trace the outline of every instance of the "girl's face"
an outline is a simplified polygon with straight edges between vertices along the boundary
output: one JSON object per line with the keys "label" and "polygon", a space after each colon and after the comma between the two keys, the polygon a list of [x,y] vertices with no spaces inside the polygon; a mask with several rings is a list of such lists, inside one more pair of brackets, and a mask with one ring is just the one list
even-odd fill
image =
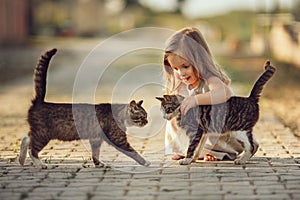
{"label": "girl's face", "polygon": [[199,80],[198,76],[197,76],[193,66],[186,60],[183,58],[175,54],[171,53],[170,53],[167,58],[168,61],[171,67],[175,72],[175,76],[176,76],[191,88],[195,88],[199,84]]}

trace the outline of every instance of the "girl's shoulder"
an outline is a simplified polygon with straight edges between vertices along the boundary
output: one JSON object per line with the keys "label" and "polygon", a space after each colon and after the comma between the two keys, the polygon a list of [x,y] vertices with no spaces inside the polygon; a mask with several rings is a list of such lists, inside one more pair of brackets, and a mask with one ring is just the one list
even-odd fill
{"label": "girl's shoulder", "polygon": [[211,90],[219,88],[224,88],[229,92],[227,93],[231,95],[229,96],[233,96],[234,94],[234,92],[232,88],[221,80],[221,79],[216,76],[211,76],[207,79],[208,85],[208,86],[210,89]]}
{"label": "girl's shoulder", "polygon": [[218,87],[220,86],[224,87],[224,86],[228,87],[228,85],[222,81],[219,77],[215,76],[210,76],[207,80],[207,85],[210,87]]}
{"label": "girl's shoulder", "polygon": [[208,77],[207,80],[208,83],[213,82],[222,82],[223,83],[221,79],[219,77],[212,75]]}

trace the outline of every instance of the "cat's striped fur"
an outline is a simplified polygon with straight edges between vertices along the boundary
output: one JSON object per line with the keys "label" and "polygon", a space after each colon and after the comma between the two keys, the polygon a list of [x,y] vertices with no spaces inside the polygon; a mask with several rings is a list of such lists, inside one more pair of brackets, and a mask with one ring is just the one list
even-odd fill
{"label": "cat's striped fur", "polygon": [[38,158],[38,153],[47,145],[50,140],[55,139],[64,141],[68,141],[84,139],[88,139],[91,145],[92,151],[92,158],[96,167],[105,165],[99,159],[100,145],[105,141],[136,161],[142,165],[148,166],[150,163],[138,154],[131,146],[128,142],[125,131],[127,126],[136,126],[141,127],[147,124],[147,113],[141,105],[143,101],[137,103],[133,100],[128,104],[111,104],[107,103],[103,104],[72,104],[52,103],[44,101],[46,90],[47,69],[52,56],[56,53],[57,49],[52,49],[42,55],[37,64],[34,72],[35,92],[35,96],[32,101],[32,104],[28,112],[28,121],[30,128],[28,135],[23,138],[21,145],[19,162],[23,166],[27,155],[27,149],[29,149],[29,154],[32,160],[37,167],[44,168],[48,167]]}
{"label": "cat's striped fur", "polygon": [[230,98],[227,102],[215,105],[203,105],[194,107],[189,110],[185,116],[181,116],[180,111],[180,105],[184,97],[177,95],[165,95],[162,97],[155,97],[161,101],[161,108],[165,118],[169,120],[176,116],[178,126],[186,132],[190,139],[189,146],[187,151],[186,158],[180,161],[180,164],[190,164],[193,160],[195,150],[199,143],[203,134],[210,133],[233,133],[234,135],[244,148],[244,152],[235,160],[235,164],[243,164],[252,157],[258,146],[254,146],[252,134],[253,129],[259,118],[259,98],[263,88],[267,81],[272,77],[276,70],[273,66],[271,66],[269,60],[265,64],[265,70],[264,72],[255,83],[249,96],[250,97],[239,97],[235,96]]}

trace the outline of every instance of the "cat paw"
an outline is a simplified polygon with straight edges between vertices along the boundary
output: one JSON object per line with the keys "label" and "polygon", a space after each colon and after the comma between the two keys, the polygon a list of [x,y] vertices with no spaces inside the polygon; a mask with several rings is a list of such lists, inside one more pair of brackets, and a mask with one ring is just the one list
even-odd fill
{"label": "cat paw", "polygon": [[193,159],[194,158],[186,158],[179,160],[179,164],[182,165],[188,165],[192,163]]}
{"label": "cat paw", "polygon": [[42,163],[38,163],[37,165],[36,163],[36,168],[41,169],[47,169],[48,167],[46,164]]}
{"label": "cat paw", "polygon": [[26,157],[24,156],[20,156],[19,158],[19,162],[21,166],[24,166],[25,161]]}
{"label": "cat paw", "polygon": [[100,162],[96,164],[95,163],[95,168],[101,168],[105,166],[104,163]]}
{"label": "cat paw", "polygon": [[142,165],[147,167],[152,163],[150,161],[144,161],[146,162]]}
{"label": "cat paw", "polygon": [[239,159],[234,160],[234,164],[238,165],[242,165],[246,164],[246,161],[248,160],[241,159],[237,158]]}
{"label": "cat paw", "polygon": [[45,164],[42,164],[41,167],[43,169],[47,169],[49,167]]}
{"label": "cat paw", "polygon": [[42,169],[47,169],[48,167],[45,163],[39,160],[35,160],[34,165],[37,167],[35,168]]}

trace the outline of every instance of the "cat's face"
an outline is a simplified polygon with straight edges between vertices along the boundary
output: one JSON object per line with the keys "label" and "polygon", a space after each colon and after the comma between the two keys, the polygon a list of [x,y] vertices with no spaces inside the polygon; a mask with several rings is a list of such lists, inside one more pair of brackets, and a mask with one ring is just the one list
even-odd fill
{"label": "cat's face", "polygon": [[145,126],[148,122],[147,117],[147,113],[143,107],[141,106],[143,102],[143,100],[142,100],[137,103],[133,100],[132,100],[129,105],[129,109],[128,110],[130,118],[130,125],[135,126],[141,127]]}
{"label": "cat's face", "polygon": [[163,113],[163,117],[168,120],[169,120],[176,116],[180,111],[180,105],[184,97],[183,97],[179,95],[163,95],[163,97],[156,97],[160,102],[161,100],[161,110]]}

